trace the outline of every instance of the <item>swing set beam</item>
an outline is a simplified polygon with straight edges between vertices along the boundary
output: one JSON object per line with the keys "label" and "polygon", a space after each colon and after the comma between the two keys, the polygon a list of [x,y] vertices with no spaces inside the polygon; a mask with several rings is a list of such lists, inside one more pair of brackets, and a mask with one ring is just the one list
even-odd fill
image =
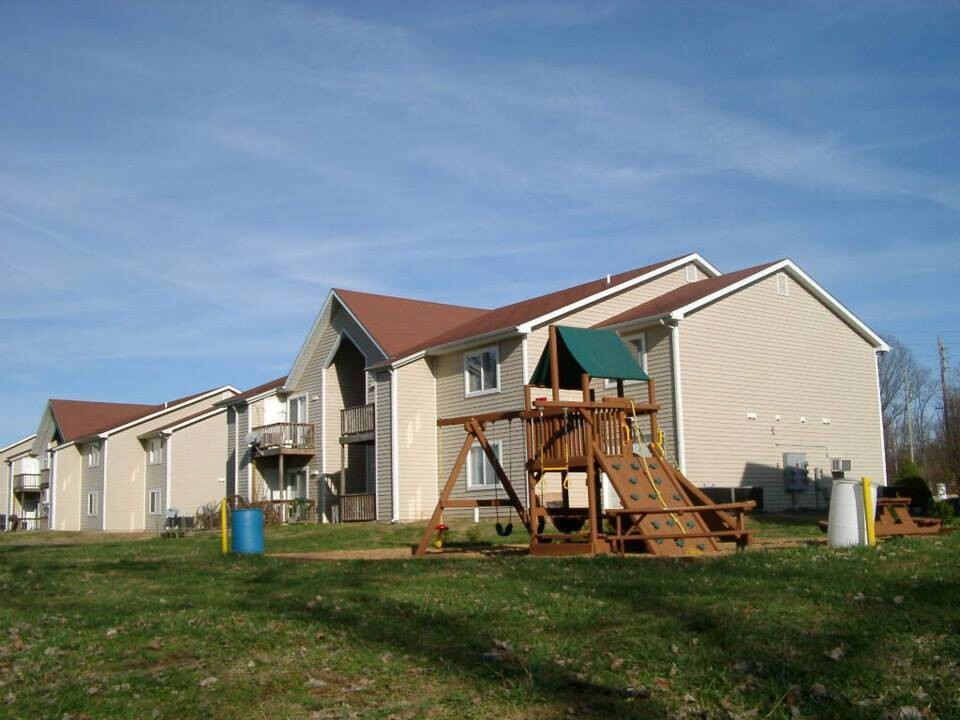
{"label": "swing set beam", "polygon": [[[528,531],[532,530],[526,510],[492,448],[484,431],[485,421],[475,418],[470,418],[463,424],[466,432],[466,437],[432,515],[417,547],[414,551],[414,556],[423,556],[426,552],[436,527],[441,520],[444,509],[449,508],[500,507],[513,507],[521,521]],[[508,500],[490,499],[451,499],[450,496],[463,469],[474,442],[479,443],[495,472],[498,481],[508,495]]]}

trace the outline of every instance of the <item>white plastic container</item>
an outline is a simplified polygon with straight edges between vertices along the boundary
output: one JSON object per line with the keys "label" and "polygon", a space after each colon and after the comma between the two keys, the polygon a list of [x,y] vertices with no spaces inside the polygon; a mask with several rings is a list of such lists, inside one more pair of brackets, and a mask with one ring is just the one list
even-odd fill
{"label": "white plastic container", "polygon": [[871,507],[868,514],[864,512],[862,485],[860,480],[839,479],[833,481],[828,520],[828,546],[833,547],[845,547],[857,545],[868,545],[867,522],[874,522],[876,510],[877,487],[871,484]]}

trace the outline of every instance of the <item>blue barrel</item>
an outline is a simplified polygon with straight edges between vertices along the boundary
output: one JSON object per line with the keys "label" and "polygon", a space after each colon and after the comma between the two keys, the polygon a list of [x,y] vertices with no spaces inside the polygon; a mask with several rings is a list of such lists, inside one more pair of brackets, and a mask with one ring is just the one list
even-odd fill
{"label": "blue barrel", "polygon": [[232,552],[242,554],[264,554],[264,512],[256,507],[251,509],[238,509],[231,512],[232,523],[231,546]]}

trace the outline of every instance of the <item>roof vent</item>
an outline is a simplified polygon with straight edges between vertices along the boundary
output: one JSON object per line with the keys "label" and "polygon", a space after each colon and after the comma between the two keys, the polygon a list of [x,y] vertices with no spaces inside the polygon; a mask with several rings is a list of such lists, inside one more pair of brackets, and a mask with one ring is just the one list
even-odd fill
{"label": "roof vent", "polygon": [[612,275],[608,274],[606,276],[606,284],[609,285],[611,284],[611,276]]}

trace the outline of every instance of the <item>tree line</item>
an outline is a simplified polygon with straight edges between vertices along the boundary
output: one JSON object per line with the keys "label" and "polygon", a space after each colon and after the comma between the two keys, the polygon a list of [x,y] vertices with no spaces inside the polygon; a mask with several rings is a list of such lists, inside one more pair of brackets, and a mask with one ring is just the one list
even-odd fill
{"label": "tree line", "polygon": [[910,348],[898,339],[886,336],[891,351],[881,356],[879,364],[879,381],[888,476],[892,480],[919,472],[933,491],[941,482],[952,492],[957,492],[960,473],[960,367],[950,371],[926,367],[918,362]]}

